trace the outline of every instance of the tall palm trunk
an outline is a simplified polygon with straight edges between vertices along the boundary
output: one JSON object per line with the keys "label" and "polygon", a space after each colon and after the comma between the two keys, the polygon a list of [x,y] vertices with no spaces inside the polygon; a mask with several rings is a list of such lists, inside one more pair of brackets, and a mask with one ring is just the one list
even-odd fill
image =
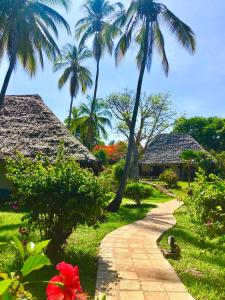
{"label": "tall palm trunk", "polygon": [[10,63],[4,80],[0,95],[0,109],[1,109],[4,103],[4,101],[6,93],[9,83],[11,76],[15,66],[16,60],[17,48],[15,44],[13,51],[10,61]]}
{"label": "tall palm trunk", "polygon": [[70,131],[71,125],[71,118],[72,114],[73,102],[74,98],[75,97],[71,96],[70,108],[69,112],[68,121],[68,127],[67,127]]}
{"label": "tall palm trunk", "polygon": [[129,177],[134,181],[139,181],[139,156],[138,147],[136,143],[136,140],[133,145],[133,153],[131,162],[130,173]]}
{"label": "tall palm trunk", "polygon": [[97,68],[96,72],[95,85],[93,99],[92,107],[93,105],[94,107],[95,103],[97,96],[98,83],[99,79],[99,71],[100,61],[100,57],[98,57],[97,62]]}
{"label": "tall palm trunk", "polygon": [[126,161],[124,169],[122,178],[121,179],[119,188],[117,192],[116,196],[112,202],[108,205],[107,210],[113,212],[117,212],[121,204],[124,190],[125,189],[128,176],[129,172],[132,155],[135,141],[134,137],[135,133],[135,129],[137,117],[140,101],[142,86],[143,79],[145,71],[147,55],[148,51],[149,28],[149,20],[147,16],[146,21],[146,27],[144,43],[144,51],[140,70],[138,82],[137,86],[135,103],[132,117],[132,121],[130,131],[128,146],[128,148],[126,156]]}
{"label": "tall palm trunk", "polygon": [[[93,99],[91,107],[91,112],[90,119],[91,121],[92,120],[95,106],[96,102],[98,86],[99,76],[100,56],[99,58],[98,56],[97,63],[97,68],[96,72],[95,85]],[[90,120],[90,123],[88,129],[87,137],[88,141],[88,147],[90,150],[93,146],[93,139],[94,129],[92,127],[92,123]]]}

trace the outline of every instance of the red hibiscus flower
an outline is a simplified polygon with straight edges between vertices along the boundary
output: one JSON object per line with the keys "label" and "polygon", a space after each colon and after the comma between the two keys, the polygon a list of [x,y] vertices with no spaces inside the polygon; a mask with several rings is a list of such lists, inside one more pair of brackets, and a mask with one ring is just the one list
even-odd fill
{"label": "red hibiscus flower", "polygon": [[[47,300],[77,300],[79,299],[86,300],[86,298],[84,298],[84,294],[81,294],[82,292],[79,275],[79,271],[77,266],[72,267],[74,266],[64,262],[60,262],[56,267],[56,268],[60,273],[60,274],[51,278],[50,282],[47,287],[46,292],[47,296]],[[83,298],[80,297],[82,296]]]}

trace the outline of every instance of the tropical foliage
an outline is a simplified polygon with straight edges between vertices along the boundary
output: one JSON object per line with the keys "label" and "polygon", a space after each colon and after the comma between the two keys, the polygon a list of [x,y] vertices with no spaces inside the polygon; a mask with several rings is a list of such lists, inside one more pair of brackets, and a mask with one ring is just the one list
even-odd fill
{"label": "tropical foliage", "polygon": [[47,248],[47,253],[50,258],[55,259],[60,252],[68,237],[79,224],[94,225],[101,218],[107,199],[107,189],[98,177],[95,176],[91,171],[81,168],[77,162],[72,158],[64,156],[63,148],[59,148],[57,157],[52,163],[45,157],[37,156],[35,160],[28,159],[20,155],[14,160],[10,158],[7,162],[7,175],[13,184],[13,201],[17,203],[21,209],[26,211],[26,218],[28,222],[30,230],[34,229],[38,229],[42,238],[51,240]]}
{"label": "tropical foliage", "polygon": [[49,240],[43,241],[36,244],[30,241],[25,247],[17,237],[14,237],[11,243],[14,247],[17,252],[19,260],[19,265],[16,270],[14,269],[10,274],[4,273],[0,273],[0,295],[2,300],[6,299],[11,300],[18,299],[25,300],[32,299],[32,294],[28,291],[27,286],[29,282],[26,277],[31,273],[43,268],[45,266],[51,265],[50,261],[46,255],[44,255],[43,251],[49,243]]}
{"label": "tropical foliage", "polygon": [[60,52],[55,40],[58,36],[58,25],[65,27],[68,33],[70,33],[70,29],[68,24],[64,18],[55,10],[50,6],[54,5],[63,6],[67,9],[68,0],[49,1],[47,0],[36,0],[32,1],[28,0],[19,1],[11,0],[1,0],[0,11],[0,61],[5,54],[9,59],[9,66],[2,87],[0,97],[0,108],[3,104],[5,95],[12,73],[19,61],[25,70],[32,76],[36,73],[38,63],[43,69],[44,65],[44,54],[50,59],[54,59]]}
{"label": "tropical foliage", "polygon": [[176,173],[176,172],[171,169],[168,169],[166,170],[160,174],[159,179],[161,181],[165,182],[168,186],[170,188],[176,186],[179,178],[178,177]]}
{"label": "tropical foliage", "polygon": [[[88,68],[83,65],[84,61],[92,56],[92,52],[88,50],[85,46],[81,46],[77,47],[71,44],[67,44],[64,48],[61,55],[56,59],[54,67],[54,72],[64,68],[63,73],[58,82],[58,87],[61,89],[69,80],[69,87],[71,99],[70,104],[69,115],[67,123],[69,130],[71,126],[71,118],[73,105],[73,101],[76,97],[79,91],[85,94],[88,88],[92,86],[91,74]],[[72,116],[75,117],[75,115]]]}
{"label": "tropical foliage", "polygon": [[121,141],[112,145],[97,145],[93,148],[93,152],[94,154],[99,151],[104,151],[106,154],[107,159],[109,163],[114,163],[120,160],[125,158],[126,151],[127,149],[127,145],[126,143]]}
{"label": "tropical foliage", "polygon": [[84,103],[80,104],[79,110],[74,109],[74,114],[71,116],[76,118],[74,120],[72,117],[71,124],[71,130],[75,135],[79,137],[82,142],[91,150],[99,141],[101,137],[107,140],[108,134],[106,130],[106,126],[111,127],[111,114],[106,107],[103,99],[97,98],[95,101],[88,97],[88,104]]}
{"label": "tropical foliage", "polygon": [[208,118],[202,117],[185,118],[183,117],[176,120],[175,125],[173,131],[179,133],[185,133],[189,134],[198,141],[200,145],[202,145],[205,149],[210,150],[220,151],[224,151],[225,147],[225,118],[211,117]]}
{"label": "tropical foliage", "polygon": [[164,23],[169,28],[171,32],[182,46],[192,54],[195,52],[195,36],[190,27],[183,22],[176,16],[164,5],[158,2],[151,0],[133,0],[127,9],[122,10],[118,15],[114,22],[114,26],[126,28],[118,43],[115,50],[115,54],[116,62],[119,63],[126,53],[130,46],[134,37],[139,49],[136,58],[138,67],[140,69],[132,118],[129,136],[129,141],[125,167],[123,176],[117,194],[115,198],[108,208],[111,211],[116,211],[120,205],[122,200],[122,196],[126,183],[129,171],[134,142],[136,121],[140,104],[142,86],[145,70],[150,72],[153,54],[153,50],[155,47],[162,59],[162,64],[165,74],[168,75],[169,69],[169,65],[165,49],[165,43],[160,24]]}
{"label": "tropical foliage", "polygon": [[113,48],[113,38],[119,33],[119,29],[111,24],[110,25],[109,19],[115,11],[117,6],[122,8],[122,5],[118,3],[112,6],[109,1],[105,0],[87,0],[83,6],[86,16],[78,21],[76,25],[76,35],[75,33],[77,39],[81,38],[80,40],[80,44],[83,45],[85,44],[87,40],[92,39],[92,49],[94,57],[96,61],[97,67],[96,73],[95,86],[93,100],[95,102],[97,95],[98,84],[99,78],[99,72],[100,60],[106,49],[112,54]]}
{"label": "tropical foliage", "polygon": [[136,182],[131,182],[133,183],[128,183],[125,190],[125,196],[131,199],[138,205],[140,205],[142,200],[147,198],[153,195],[154,190],[152,186]]}
{"label": "tropical foliage", "polygon": [[220,235],[224,234],[225,226],[225,183],[222,179],[215,175],[211,174],[209,180],[203,170],[200,170],[196,177],[193,189],[193,194],[188,197],[185,202],[189,209],[189,211],[192,216],[194,220],[201,224],[204,224],[206,230],[213,235]]}

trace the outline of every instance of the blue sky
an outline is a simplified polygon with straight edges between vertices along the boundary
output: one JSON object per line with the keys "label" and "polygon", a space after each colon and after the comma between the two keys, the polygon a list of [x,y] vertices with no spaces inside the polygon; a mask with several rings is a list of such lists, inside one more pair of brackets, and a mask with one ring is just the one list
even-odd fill
{"label": "blue sky", "polygon": [[[197,38],[197,52],[195,56],[191,56],[179,46],[175,39],[170,36],[165,29],[166,48],[171,67],[168,79],[163,74],[158,55],[155,52],[151,73],[145,75],[143,90],[147,93],[170,92],[174,103],[178,112],[187,114],[187,116],[201,115],[206,116],[218,115],[225,118],[225,23],[225,0],[160,0],[165,4],[178,16],[189,25],[193,28]],[[46,60],[44,71],[40,70],[32,80],[19,66],[11,79],[8,94],[39,94],[54,113],[62,120],[67,116],[69,105],[69,93],[66,87],[60,91],[57,89],[57,82],[60,72],[53,75],[52,68],[52,63]],[[116,69],[113,58],[106,55],[101,62],[100,71],[100,79],[98,96],[103,97],[113,92],[120,92],[125,88],[135,89],[138,76],[138,71],[135,62],[136,48],[132,47],[125,59]],[[71,26],[74,31],[74,23],[84,15],[80,7],[82,2],[81,0],[71,0],[72,4],[68,14],[63,11],[61,11]],[[73,39],[67,36],[63,29],[60,33],[59,45],[62,46]],[[8,63],[5,59],[1,64],[0,69],[0,85],[5,74]],[[95,76],[95,62],[90,60],[87,64]],[[79,103],[85,100],[84,95],[78,95],[76,102]],[[92,95],[92,90],[88,93]],[[130,1],[124,1],[125,4]]]}

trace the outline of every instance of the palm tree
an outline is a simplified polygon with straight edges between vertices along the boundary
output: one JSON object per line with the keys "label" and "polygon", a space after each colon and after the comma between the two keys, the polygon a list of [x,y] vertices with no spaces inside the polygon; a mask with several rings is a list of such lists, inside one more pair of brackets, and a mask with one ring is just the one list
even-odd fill
{"label": "palm tree", "polygon": [[78,40],[81,36],[80,44],[83,46],[88,39],[93,38],[92,50],[97,66],[93,99],[95,102],[97,95],[98,84],[99,76],[99,72],[100,60],[105,50],[108,49],[109,53],[112,54],[114,44],[113,43],[113,39],[120,31],[117,27],[110,24],[109,22],[109,18],[115,11],[117,6],[122,9],[123,5],[118,3],[111,5],[109,1],[105,0],[87,0],[83,6],[87,14],[87,16],[79,20],[76,25],[76,37]]}
{"label": "palm tree", "polygon": [[96,144],[101,136],[107,140],[108,135],[106,130],[106,126],[112,127],[110,119],[113,117],[106,107],[105,102],[101,99],[97,97],[95,101],[89,97],[88,98],[89,102],[88,105],[84,103],[80,105],[79,111],[80,109],[79,115],[80,115],[74,123],[74,126],[79,126],[81,134],[81,138],[83,139],[83,143],[90,149]]}
{"label": "palm tree", "polygon": [[149,73],[151,66],[154,46],[159,53],[162,59],[162,65],[165,73],[168,75],[169,69],[169,65],[165,49],[164,37],[159,24],[165,23],[181,44],[186,49],[192,54],[195,52],[195,36],[191,28],[184,23],[176,16],[164,5],[152,0],[132,0],[127,10],[123,10],[114,22],[114,26],[122,28],[121,27],[125,26],[125,32],[121,37],[115,50],[115,56],[117,65],[122,58],[123,58],[131,44],[134,34],[135,36],[135,40],[139,47],[139,50],[136,58],[138,67],[140,69],[132,118],[132,122],[130,130],[128,149],[126,158],[126,162],[123,175],[115,199],[108,205],[108,210],[113,211],[117,211],[122,201],[122,197],[128,175],[133,149],[135,128],[139,106],[143,79],[146,68]]}
{"label": "palm tree", "polygon": [[59,0],[55,1],[43,0],[1,0],[0,11],[0,61],[6,53],[9,59],[9,66],[2,87],[0,97],[0,108],[4,103],[4,99],[12,73],[15,68],[18,61],[22,64],[23,68],[32,76],[36,73],[38,61],[43,69],[44,64],[43,53],[50,59],[55,58],[60,52],[54,38],[58,38],[58,32],[57,25],[61,25],[65,27],[68,33],[70,33],[69,25],[61,15],[48,5],[49,3],[66,7],[69,0]]}
{"label": "palm tree", "polygon": [[[81,136],[81,132],[79,124],[78,125],[76,121],[80,116],[80,109],[76,107],[73,107],[72,110],[71,118],[70,123],[70,130],[71,132],[77,139],[82,140]],[[68,127],[69,118],[68,117],[64,120],[64,124]]]}
{"label": "palm tree", "polygon": [[92,57],[92,52],[88,50],[85,46],[79,46],[78,49],[75,45],[67,44],[64,48],[61,55],[57,58],[54,67],[54,72],[64,68],[63,73],[58,82],[58,87],[61,89],[67,82],[69,79],[71,101],[70,104],[69,114],[68,121],[67,125],[69,130],[71,126],[71,118],[73,103],[74,99],[77,95],[80,89],[82,93],[86,93],[87,88],[91,87],[93,83],[91,78],[91,74],[87,67],[83,66],[83,61],[91,57]]}

